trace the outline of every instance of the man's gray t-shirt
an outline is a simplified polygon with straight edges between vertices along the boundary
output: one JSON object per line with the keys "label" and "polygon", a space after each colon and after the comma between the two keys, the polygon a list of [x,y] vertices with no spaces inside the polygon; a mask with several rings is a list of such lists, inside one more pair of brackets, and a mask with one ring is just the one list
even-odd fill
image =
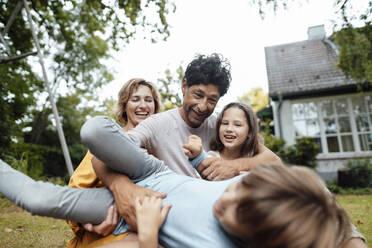
{"label": "man's gray t-shirt", "polygon": [[210,150],[209,143],[215,133],[216,116],[212,115],[204,121],[200,127],[194,128],[189,127],[182,118],[179,112],[179,109],[173,109],[157,114],[153,115],[143,121],[133,129],[127,132],[129,135],[133,136],[140,141],[142,147],[146,148],[147,151],[159,159],[164,161],[167,166],[177,173],[194,177],[199,177],[198,173],[193,169],[188,160],[188,158],[184,153],[182,146],[190,135],[197,135],[203,140],[203,148],[206,152]]}

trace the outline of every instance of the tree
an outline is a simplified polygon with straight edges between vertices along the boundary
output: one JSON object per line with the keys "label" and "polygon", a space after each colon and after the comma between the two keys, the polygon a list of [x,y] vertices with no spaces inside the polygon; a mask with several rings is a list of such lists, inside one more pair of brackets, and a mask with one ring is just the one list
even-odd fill
{"label": "tree", "polygon": [[[53,73],[51,81],[55,89],[62,84],[68,89],[69,94],[77,94],[81,98],[95,100],[96,89],[108,83],[113,78],[109,69],[102,64],[102,60],[110,57],[110,51],[117,50],[131,40],[139,29],[149,30],[147,38],[155,42],[160,39],[166,39],[169,35],[168,24],[165,16],[176,8],[166,0],[126,0],[108,1],[92,0],[88,1],[74,0],[49,1],[44,0],[28,0],[33,21],[35,26],[42,50],[47,59],[49,71]],[[3,152],[9,145],[12,138],[22,139],[21,131],[25,122],[29,122],[33,118],[45,116],[46,110],[41,109],[40,101],[43,97],[44,86],[33,66],[35,65],[35,60],[29,58],[0,65],[0,114],[2,118],[0,125],[1,136],[0,141],[0,151]],[[31,32],[24,13],[19,13],[4,38],[10,50],[0,44],[0,54],[10,56],[19,55],[34,51]],[[4,28],[8,21],[18,1],[0,0],[0,28]],[[158,13],[152,20],[147,16],[152,12]]]}
{"label": "tree", "polygon": [[337,32],[332,36],[336,44],[337,44],[339,53],[338,58],[338,67],[344,72],[346,76],[354,79],[358,85],[360,89],[369,85],[372,85],[372,26],[370,21],[365,27],[359,28],[354,28],[350,25],[344,28]]}
{"label": "tree", "polygon": [[170,69],[166,69],[165,72],[165,78],[158,79],[159,90],[162,100],[162,102],[164,106],[164,110],[172,109],[176,107],[181,107],[182,105],[182,101],[180,96],[178,92],[180,88],[180,86],[184,76],[184,72],[182,66],[180,65],[176,70],[176,75],[172,75]]}
{"label": "tree", "polygon": [[269,103],[269,98],[267,93],[265,94],[260,86],[259,88],[254,88],[252,89],[247,93],[240,97],[238,97],[238,101],[243,102],[251,106],[254,111],[257,112],[261,110],[266,107]]}
{"label": "tree", "polygon": [[1,118],[0,125],[0,156],[4,154],[8,149],[12,139],[18,136],[22,136],[22,129],[23,127],[21,123],[26,117],[26,113],[30,111],[30,106],[34,106],[36,103],[35,92],[39,91],[42,87],[42,82],[38,79],[36,75],[32,73],[29,65],[23,61],[17,61],[10,63],[15,65],[13,66],[0,66],[0,114]]}

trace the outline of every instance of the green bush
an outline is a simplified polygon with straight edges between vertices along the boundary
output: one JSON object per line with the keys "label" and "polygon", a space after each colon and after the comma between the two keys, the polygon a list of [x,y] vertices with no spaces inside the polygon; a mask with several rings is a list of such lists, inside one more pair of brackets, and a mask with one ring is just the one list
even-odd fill
{"label": "green bush", "polygon": [[368,195],[372,194],[372,189],[371,187],[367,187],[361,188],[362,187],[356,188],[358,187],[348,188],[344,188],[339,186],[336,180],[332,182],[327,182],[327,188],[333,193],[343,195]]}
{"label": "green bush", "polygon": [[290,164],[301,165],[313,168],[317,167],[316,166],[316,157],[319,152],[319,147],[316,143],[314,138],[308,137],[297,138],[295,144],[291,146],[286,147],[283,139],[277,137],[271,136],[273,135],[262,133],[265,141],[265,146],[267,147],[276,154],[286,163]]}
{"label": "green bush", "polygon": [[314,138],[308,137],[303,137],[301,138],[297,138],[295,144],[291,146],[287,147],[287,148],[282,156],[282,159],[286,162],[292,164],[299,165],[303,165],[308,167],[315,168],[316,166],[316,157],[319,152],[319,147],[316,143]]}
{"label": "green bush", "polygon": [[6,154],[4,157],[4,161],[8,163],[9,165],[27,175],[37,180],[42,178],[43,170],[43,158],[37,154],[31,152],[26,150],[25,151],[21,151],[17,149],[15,149],[10,153]]}
{"label": "green bush", "polygon": [[347,166],[349,169],[348,173],[350,178],[351,187],[372,187],[372,164],[370,160],[368,159],[355,159],[357,160],[352,160],[348,161]]}

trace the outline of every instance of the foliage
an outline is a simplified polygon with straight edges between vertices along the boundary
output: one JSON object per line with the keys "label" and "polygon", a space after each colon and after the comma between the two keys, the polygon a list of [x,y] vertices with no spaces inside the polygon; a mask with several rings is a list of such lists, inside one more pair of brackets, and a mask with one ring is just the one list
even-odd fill
{"label": "foliage", "polygon": [[[170,8],[174,9],[174,5],[165,0],[151,0],[105,1],[93,0],[89,1],[75,0],[52,1],[38,0],[32,0],[29,5],[33,19],[34,25],[37,29],[42,49],[47,55],[51,55],[51,62],[50,69],[55,72],[55,80],[63,80],[68,86],[85,91],[89,91],[103,85],[112,79],[111,73],[101,64],[101,59],[108,58],[110,49],[118,50],[123,42],[129,42],[139,27],[150,29],[148,33],[150,39],[157,40],[156,34],[165,40],[169,35],[168,25],[166,18]],[[16,54],[30,52],[33,48],[30,30],[23,15],[18,14],[6,37],[8,45],[11,49],[11,54]],[[0,23],[4,28],[18,1],[0,0]],[[158,19],[148,20],[145,9],[156,12]]]}
{"label": "foliage", "polygon": [[[102,60],[110,57],[110,51],[117,50],[131,40],[139,29],[146,30],[146,38],[156,41],[160,39],[166,39],[169,35],[168,24],[166,18],[169,12],[175,10],[174,4],[164,0],[131,0],[105,1],[93,0],[89,1],[75,0],[49,1],[41,0],[27,1],[31,12],[33,22],[48,69],[50,79],[55,96],[67,142],[70,147],[78,147],[74,144],[80,143],[79,130],[86,117],[94,115],[97,111],[92,107],[86,107],[97,101],[96,90],[113,79],[110,69],[105,67]],[[37,70],[40,70],[36,58],[29,58],[0,65],[0,115],[2,119],[0,123],[0,157],[13,152],[9,150],[12,142],[37,144],[55,149],[52,153],[56,155],[60,153],[59,140],[53,125],[54,121],[46,98],[44,86]],[[27,20],[25,10],[17,14],[11,27],[4,37],[10,50],[8,51],[4,45],[0,43],[0,53],[4,56],[13,56],[35,51],[29,24]],[[19,1],[0,0],[0,29],[4,28]],[[63,95],[57,88],[64,88]],[[158,14],[151,16],[151,11]],[[56,160],[45,162],[51,164]],[[82,149],[72,148],[77,151]],[[36,149],[32,153],[37,153]]]}
{"label": "foliage", "polygon": [[367,22],[365,27],[359,28],[354,28],[350,25],[337,32],[333,36],[334,40],[338,47],[339,54],[338,57],[338,67],[344,72],[346,76],[355,80],[360,89],[368,85],[372,85],[372,27],[371,22]]}
{"label": "foliage", "polygon": [[36,100],[34,93],[42,89],[42,83],[31,71],[31,67],[23,61],[12,62],[13,66],[8,66],[0,65],[0,114],[1,118],[0,127],[0,156],[3,156],[7,151],[13,137],[21,136],[22,131],[22,125],[16,125],[14,124],[24,119],[32,106],[36,104]]}
{"label": "foliage", "polygon": [[338,185],[336,180],[333,182],[327,182],[327,188],[333,193],[341,195],[371,195],[372,193],[372,188],[370,187],[349,187],[345,188]]}
{"label": "foliage", "polygon": [[262,88],[261,87],[257,87],[252,89],[247,93],[238,98],[238,101],[243,102],[251,106],[254,111],[257,112],[263,109],[269,104],[269,100],[268,93],[264,93]]}
{"label": "foliage", "polygon": [[317,167],[316,166],[316,157],[319,152],[319,148],[316,143],[314,138],[308,137],[297,138],[295,144],[290,146],[285,146],[286,141],[285,143],[284,139],[280,138],[274,136],[269,133],[268,129],[266,129],[261,133],[264,138],[265,146],[267,147],[281,158],[285,163],[290,164],[297,165],[301,165],[313,168]]}
{"label": "foliage", "polygon": [[285,155],[281,158],[288,163],[298,165],[302,165],[314,168],[316,167],[316,157],[319,152],[319,148],[315,141],[315,139],[311,137],[302,137],[300,138],[296,138],[296,143],[293,145],[286,148],[286,150],[283,155]]}
{"label": "foliage", "polygon": [[352,160],[348,161],[347,167],[351,170],[348,171],[349,177],[350,175],[350,180],[352,183],[351,187],[372,187],[372,164],[370,160],[368,159],[355,159],[357,160]]}
{"label": "foliage", "polygon": [[[267,148],[268,148],[280,157],[283,157],[285,153],[285,147],[286,141],[285,143],[284,139],[279,138],[271,134],[270,133],[269,129],[266,129],[266,131],[262,132],[262,136],[264,137],[264,143]],[[267,124],[265,127],[269,128]]]}
{"label": "foliage", "polygon": [[159,90],[162,100],[162,102],[164,106],[164,110],[172,109],[176,107],[181,107],[182,105],[182,100],[177,91],[179,91],[180,87],[182,81],[184,76],[184,72],[182,66],[179,66],[176,70],[176,75],[172,74],[170,69],[166,69],[165,72],[165,78],[159,79],[158,80]]}

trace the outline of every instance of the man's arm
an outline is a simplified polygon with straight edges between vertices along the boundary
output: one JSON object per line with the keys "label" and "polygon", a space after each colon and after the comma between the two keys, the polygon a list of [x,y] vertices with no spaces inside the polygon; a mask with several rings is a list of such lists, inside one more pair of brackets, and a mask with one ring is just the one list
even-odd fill
{"label": "man's arm", "polygon": [[281,159],[269,149],[263,145],[260,145],[258,154],[253,157],[245,158],[240,158],[233,160],[223,160],[219,158],[210,158],[204,159],[198,167],[198,171],[203,178],[211,180],[222,180],[226,179],[231,178],[237,175],[242,171],[248,171],[260,165],[267,164],[282,164]]}
{"label": "man's arm", "polygon": [[95,157],[92,160],[93,167],[97,175],[102,181],[110,190],[113,194],[115,199],[115,204],[117,209],[119,213],[124,219],[132,228],[133,230],[137,230],[136,220],[135,203],[135,199],[138,197],[153,196],[161,198],[165,197],[165,193],[159,193],[155,191],[135,185],[127,176],[116,172],[112,170],[108,167],[101,161]]}
{"label": "man's arm", "polygon": [[344,248],[368,248],[368,247],[364,241],[360,238],[357,238],[355,237],[350,239],[341,247]]}

